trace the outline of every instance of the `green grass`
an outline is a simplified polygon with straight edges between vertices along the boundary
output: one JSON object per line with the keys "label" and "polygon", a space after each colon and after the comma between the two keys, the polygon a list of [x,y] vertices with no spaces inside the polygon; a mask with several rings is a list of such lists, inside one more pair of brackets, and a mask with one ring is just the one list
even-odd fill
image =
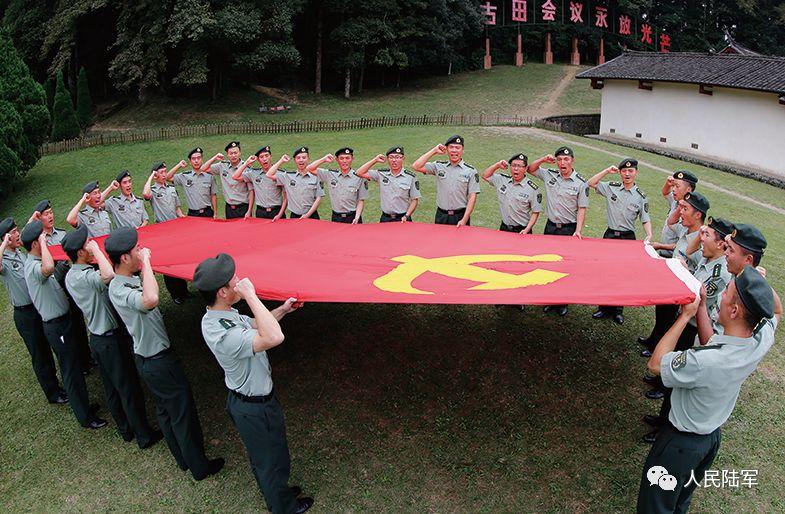
{"label": "green grass", "polygon": [[[566,66],[529,63],[521,68],[508,65],[495,67],[487,71],[483,70],[417,80],[399,89],[371,89],[345,100],[340,93],[317,95],[306,92],[296,92],[299,101],[290,112],[278,114],[258,114],[258,107],[263,95],[249,89],[230,93],[227,97],[210,103],[199,100],[153,99],[150,104],[129,106],[100,122],[96,128],[141,128],[227,121],[256,121],[267,122],[318,119],[322,120],[368,117],[456,113],[454,114],[509,114],[533,115],[538,112],[566,71]],[[589,87],[587,82],[574,80],[567,90],[573,99],[559,101],[555,114],[599,112],[600,94]]]}
{"label": "green grass", "polygon": [[[624,327],[591,320],[592,306],[574,306],[563,320],[529,307],[524,315],[512,309],[481,306],[311,304],[283,321],[286,342],[270,354],[276,388],[285,409],[294,480],[317,498],[314,512],[380,511],[385,512],[630,512],[634,508],[642,465],[648,448],[637,441],[646,429],[639,416],[656,411],[660,404],[642,398],[644,363],[634,338],[649,331],[654,309],[627,309]],[[0,507],[6,511],[258,511],[264,508],[238,437],[224,409],[225,391],[219,366],[202,341],[198,325],[204,306],[198,299],[178,308],[164,295],[162,310],[174,345],[194,389],[210,455],[227,457],[227,469],[199,484],[178,469],[163,444],[144,452],[123,443],[111,428],[95,432],[79,429],[68,409],[45,404],[31,371],[28,357],[11,321],[11,308],[4,293],[0,299],[0,466]],[[692,512],[782,512],[785,506],[781,492],[785,486],[785,355],[781,330],[774,348],[744,386],[735,412],[723,429],[723,444],[713,469],[759,469],[759,485],[751,490],[698,490]],[[23,222],[38,199],[51,198],[59,226],[85,182],[97,177],[106,183],[122,166],[133,170],[137,192],[152,160],[173,162],[198,143],[210,152],[220,150],[231,136],[88,149],[43,158],[14,196],[0,205],[0,217],[11,214]],[[239,139],[249,148],[271,143],[276,154],[307,143],[315,157],[349,143],[360,162],[396,143],[406,146],[408,162],[456,130],[446,127],[379,129],[371,131]],[[705,191],[712,202],[712,214],[758,225],[770,240],[764,263],[775,288],[784,291],[785,243],[782,217],[723,193]],[[491,128],[459,129],[468,141],[466,161],[480,168],[520,150],[534,157],[553,151],[557,145],[548,133],[513,133]],[[704,179],[781,205],[782,191],[759,183],[685,164]],[[656,235],[667,210],[658,194],[664,175],[643,166],[638,182],[650,195]],[[499,215],[494,193],[484,183],[473,225],[497,228]],[[587,175],[621,159],[576,146],[577,168]],[[592,194],[586,235],[598,237],[605,228],[604,202]],[[574,140],[623,154],[631,153],[662,167],[676,168],[675,161],[571,136]],[[431,221],[434,209],[434,180],[421,178],[424,200],[415,216],[418,221]],[[378,196],[373,185],[366,220],[378,219]],[[87,379],[91,397],[103,403],[95,372]],[[320,214],[327,215],[330,204],[325,201]]]}

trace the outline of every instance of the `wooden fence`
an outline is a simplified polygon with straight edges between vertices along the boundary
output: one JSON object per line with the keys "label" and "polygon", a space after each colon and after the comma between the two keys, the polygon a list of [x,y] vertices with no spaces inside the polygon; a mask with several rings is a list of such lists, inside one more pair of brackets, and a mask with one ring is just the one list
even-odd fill
{"label": "wooden fence", "polygon": [[153,129],[131,130],[97,134],[65,141],[44,143],[39,148],[40,155],[49,155],[98,146],[131,143],[156,141],[181,138],[241,134],[287,134],[309,132],[327,132],[401,126],[532,126],[540,124],[542,120],[531,116],[474,114],[470,115],[450,115],[397,116],[388,116],[331,121],[319,120],[303,120],[284,122],[235,122],[168,127]]}

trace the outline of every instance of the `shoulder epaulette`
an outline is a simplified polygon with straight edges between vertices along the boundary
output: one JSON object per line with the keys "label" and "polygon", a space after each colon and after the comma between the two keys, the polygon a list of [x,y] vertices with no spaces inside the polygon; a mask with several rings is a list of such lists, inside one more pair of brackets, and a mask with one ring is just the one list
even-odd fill
{"label": "shoulder epaulette", "polygon": [[86,215],[87,211],[87,208],[85,208],[79,211],[81,213],[85,213]]}
{"label": "shoulder epaulette", "polygon": [[701,346],[699,346],[691,348],[692,351],[700,351],[712,349],[718,349],[724,346],[724,343],[718,343],[716,344],[709,344]]}
{"label": "shoulder epaulette", "polygon": [[463,165],[471,169],[477,169],[475,168],[471,165],[467,163],[464,162]]}
{"label": "shoulder epaulette", "polygon": [[449,164],[449,161],[436,161],[436,163],[441,164]]}
{"label": "shoulder epaulette", "polygon": [[416,177],[416,174],[414,172],[407,170],[403,170],[404,173],[413,177]]}
{"label": "shoulder epaulette", "polygon": [[646,198],[647,198],[646,194],[639,188],[637,188],[637,191],[640,196],[645,199]]}
{"label": "shoulder epaulette", "polygon": [[334,173],[338,173],[340,171],[336,169],[327,169],[328,172]]}
{"label": "shoulder epaulette", "polygon": [[615,187],[619,187],[623,185],[622,184],[621,182],[609,182],[609,186]]}
{"label": "shoulder epaulette", "polygon": [[503,173],[499,173],[499,175],[505,178],[510,179],[511,177],[511,175]]}
{"label": "shoulder epaulette", "polygon": [[580,180],[584,182],[586,182],[586,180],[580,173],[576,172],[575,171],[575,176]]}
{"label": "shoulder epaulette", "polygon": [[230,161],[228,160],[223,160],[219,162],[222,162],[220,163],[226,164],[230,164]]}
{"label": "shoulder epaulette", "polygon": [[547,171],[553,173],[560,173],[560,171],[556,169],[548,168],[546,168]]}
{"label": "shoulder epaulette", "polygon": [[527,182],[530,187],[535,190],[536,190],[540,187],[538,185],[529,179],[527,179]]}
{"label": "shoulder epaulette", "polygon": [[712,277],[715,278],[719,278],[721,275],[722,265],[719,263],[714,265],[712,273]]}

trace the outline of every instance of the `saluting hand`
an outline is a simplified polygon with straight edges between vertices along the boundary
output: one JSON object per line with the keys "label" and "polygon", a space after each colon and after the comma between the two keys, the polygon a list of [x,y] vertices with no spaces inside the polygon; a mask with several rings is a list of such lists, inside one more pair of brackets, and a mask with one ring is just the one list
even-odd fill
{"label": "saluting hand", "polygon": [[501,160],[497,162],[497,167],[506,170],[508,167],[508,162],[505,160]]}
{"label": "saluting hand", "polygon": [[111,184],[111,188],[112,190],[116,190],[120,188],[120,185],[118,181],[114,180],[113,180]]}
{"label": "saluting hand", "polygon": [[220,160],[224,160],[225,157],[224,154],[223,154],[219,152],[215,156],[216,159]]}
{"label": "saluting hand", "polygon": [[614,165],[605,169],[606,172],[611,174],[615,174],[619,173],[619,168]]}
{"label": "saluting hand", "polygon": [[11,236],[10,233],[6,233],[3,238],[3,244],[4,246],[8,246],[9,245],[11,240]]}
{"label": "saluting hand", "polygon": [[544,161],[552,164],[555,163],[556,163],[556,158],[551,154],[549,154],[544,157]]}
{"label": "saluting hand", "polygon": [[178,164],[179,167],[186,167],[187,165],[186,161],[185,160],[181,160]]}
{"label": "saluting hand", "polygon": [[250,164],[257,161],[258,159],[256,155],[250,155],[246,160],[247,163]]}
{"label": "saluting hand", "polygon": [[437,144],[433,149],[434,153],[439,154],[444,154],[448,151],[446,146],[442,144]]}
{"label": "saluting hand", "polygon": [[87,203],[90,196],[88,193],[84,193],[82,199],[81,197],[81,202],[82,204]]}
{"label": "saluting hand", "polygon": [[333,155],[328,153],[323,158],[324,162],[325,162],[329,163],[334,162],[335,158]]}
{"label": "saluting hand", "polygon": [[378,163],[384,163],[386,160],[386,156],[382,154],[378,154],[375,158],[374,160]]}
{"label": "saluting hand", "polygon": [[144,264],[149,264],[151,257],[151,250],[148,248],[140,248],[138,252],[139,257],[140,261]]}
{"label": "saluting hand", "polygon": [[85,245],[85,250],[87,250],[90,254],[94,255],[98,252],[100,252],[100,248],[98,244],[95,240],[89,240]]}
{"label": "saluting hand", "polygon": [[251,281],[247,277],[238,281],[234,289],[242,298],[247,299],[251,298],[256,296],[255,288]]}
{"label": "saluting hand", "polygon": [[284,154],[280,156],[279,163],[286,163],[290,161],[290,157],[288,154]]}

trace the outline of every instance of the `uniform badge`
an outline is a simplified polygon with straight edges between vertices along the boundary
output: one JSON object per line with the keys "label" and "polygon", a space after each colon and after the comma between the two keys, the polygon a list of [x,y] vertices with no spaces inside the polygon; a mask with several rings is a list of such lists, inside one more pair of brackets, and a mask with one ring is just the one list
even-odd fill
{"label": "uniform badge", "polygon": [[257,183],[261,183],[261,179],[262,178],[258,177],[254,180]]}
{"label": "uniform badge", "polygon": [[186,182],[186,187],[191,187],[193,185],[193,181],[189,179]]}
{"label": "uniform badge", "polygon": [[549,185],[555,185],[556,183],[556,179],[552,178],[549,181]]}
{"label": "uniform badge", "polygon": [[415,180],[415,189],[418,190],[420,189],[420,185],[418,180]]}
{"label": "uniform badge", "polygon": [[12,267],[12,268],[14,271],[18,271],[21,267],[19,263],[17,262],[13,262]]}
{"label": "uniform badge", "polygon": [[710,281],[706,286],[706,292],[707,296],[713,296],[717,294],[718,288],[717,284],[713,281]]}
{"label": "uniform badge", "polygon": [[590,188],[591,187],[587,186],[585,188],[585,195],[588,196],[589,196],[590,192]]}
{"label": "uniform badge", "polygon": [[679,355],[672,360],[671,366],[674,371],[683,368],[686,364],[687,357],[686,356],[686,351],[682,351]]}
{"label": "uniform badge", "polygon": [[369,188],[368,183],[367,181],[363,181],[363,185],[366,190],[370,189]]}
{"label": "uniform badge", "polygon": [[219,322],[224,329],[227,330],[234,328],[236,325],[232,320],[226,319],[221,318],[220,320],[219,318]]}
{"label": "uniform badge", "polygon": [[338,183],[337,182],[336,180],[331,180],[330,184],[331,184],[332,187],[336,187]]}
{"label": "uniform badge", "polygon": [[648,202],[645,202],[644,205],[644,211],[648,213],[649,211],[649,206]]}
{"label": "uniform badge", "polygon": [[384,185],[385,184],[389,183],[389,179],[387,177],[383,177],[382,181],[383,181]]}
{"label": "uniform badge", "polygon": [[542,201],[542,193],[538,193],[537,195],[537,199],[538,203],[541,203]]}
{"label": "uniform badge", "polygon": [[507,186],[506,185],[502,185],[499,190],[501,193],[505,193],[507,188]]}
{"label": "uniform badge", "polygon": [[610,196],[611,201],[616,202],[618,198],[617,197],[614,193],[612,196],[611,194],[611,198]]}
{"label": "uniform badge", "polygon": [[90,217],[89,219],[88,217],[88,224],[95,224],[96,222],[94,218]]}
{"label": "uniform badge", "polygon": [[479,183],[479,175],[477,174],[474,175],[475,181],[477,183]]}
{"label": "uniform badge", "polygon": [[118,209],[120,212],[124,212],[125,211],[125,207],[124,205],[120,205],[118,208]]}
{"label": "uniform badge", "polygon": [[296,185],[296,182],[293,180],[290,181],[290,186],[293,187],[297,186]]}
{"label": "uniform badge", "polygon": [[442,177],[442,178],[445,177],[445,173],[441,171],[440,170],[437,174],[437,176]]}

